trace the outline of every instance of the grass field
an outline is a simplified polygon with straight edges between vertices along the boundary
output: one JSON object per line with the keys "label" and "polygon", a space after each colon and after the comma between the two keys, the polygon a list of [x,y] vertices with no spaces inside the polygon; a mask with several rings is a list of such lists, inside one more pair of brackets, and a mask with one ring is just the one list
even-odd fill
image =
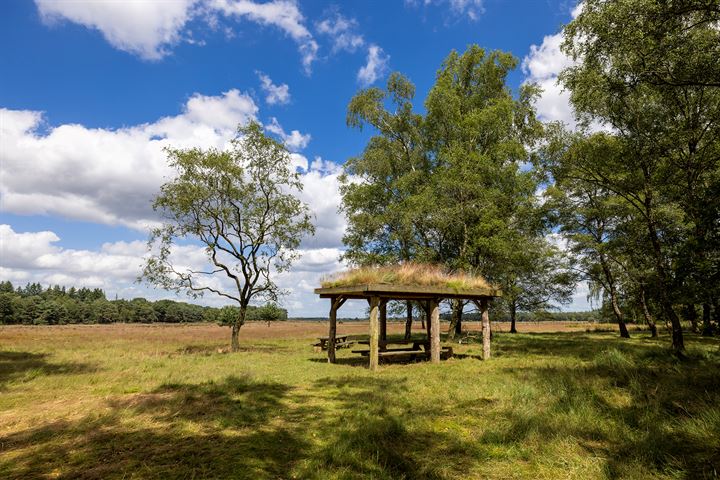
{"label": "grass field", "polygon": [[[38,327],[0,327],[0,479],[58,478],[236,478],[259,479],[401,478],[414,479],[518,478],[714,478],[720,475],[720,340],[688,336],[688,360],[678,361],[669,355],[667,337],[654,341],[641,331],[628,341],[584,325],[519,325],[528,333],[495,335],[493,360],[479,361],[480,344],[452,345],[458,357],[434,366],[428,363],[384,365],[375,375],[350,360],[350,351],[340,351],[341,364],[331,365],[310,347],[313,338],[326,332],[325,324],[250,324],[242,328],[243,352],[224,354],[230,331],[211,325],[130,325]],[[341,324],[338,332],[365,334],[368,325]],[[399,333],[402,325],[391,325],[390,333]]]}

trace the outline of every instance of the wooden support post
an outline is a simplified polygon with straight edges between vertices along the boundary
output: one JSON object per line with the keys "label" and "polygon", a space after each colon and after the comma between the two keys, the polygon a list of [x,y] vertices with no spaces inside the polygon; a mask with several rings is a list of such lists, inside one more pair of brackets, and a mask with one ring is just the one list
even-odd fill
{"label": "wooden support post", "polygon": [[428,341],[430,341],[431,337],[431,328],[430,330],[431,324],[430,326],[431,322],[430,316],[431,312],[430,307],[430,302],[424,302],[423,305],[425,316],[426,329],[426,333]]}
{"label": "wooden support post", "polygon": [[480,307],[482,323],[483,356],[483,360],[487,360],[490,359],[491,353],[490,323],[489,319],[488,306],[488,301],[485,297],[480,300]]}
{"label": "wooden support post", "polygon": [[328,348],[328,363],[336,363],[336,346],[337,324],[337,310],[345,303],[345,299],[341,297],[333,297],[331,300],[331,306],[329,318]]}
{"label": "wooden support post", "polygon": [[373,371],[377,370],[379,357],[378,353],[379,351],[379,298],[374,296],[370,300],[370,329],[369,333],[370,337],[369,340],[370,344],[369,359],[369,369]]}
{"label": "wooden support post", "polygon": [[438,300],[434,299],[429,302],[430,318],[429,317],[430,330],[430,338],[431,360],[432,363],[440,363],[440,326],[439,307]]}
{"label": "wooden support post", "polygon": [[336,307],[337,298],[333,297],[331,300],[331,307],[329,317],[328,349],[328,362],[332,364],[336,362],[336,327],[337,305]]}
{"label": "wooden support post", "polygon": [[379,311],[380,315],[380,340],[385,341],[387,340],[387,300],[384,299],[380,301]]}

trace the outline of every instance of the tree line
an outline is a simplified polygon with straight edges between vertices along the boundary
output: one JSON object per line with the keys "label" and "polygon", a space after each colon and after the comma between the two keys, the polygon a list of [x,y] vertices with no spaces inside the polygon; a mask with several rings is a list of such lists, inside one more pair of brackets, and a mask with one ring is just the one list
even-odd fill
{"label": "tree line", "polygon": [[[45,288],[39,283],[31,283],[15,288],[10,281],[1,281],[0,286],[0,324],[46,325],[128,323],[185,323],[210,322],[228,326],[228,319],[238,314],[235,306],[227,306],[219,308],[203,306],[170,300],[150,301],[144,298],[107,300],[104,290],[83,288],[52,286]],[[268,303],[262,306],[248,306],[247,320],[269,321],[287,320],[287,311],[272,303]]]}

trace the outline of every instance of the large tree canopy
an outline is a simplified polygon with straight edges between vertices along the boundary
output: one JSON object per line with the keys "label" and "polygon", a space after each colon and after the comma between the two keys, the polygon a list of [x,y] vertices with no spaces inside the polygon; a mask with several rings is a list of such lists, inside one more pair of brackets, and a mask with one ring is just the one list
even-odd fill
{"label": "large tree canopy", "polygon": [[[523,86],[516,98],[506,84],[507,74],[518,65],[513,55],[501,52],[488,52],[477,46],[471,46],[463,53],[452,52],[445,60],[425,101],[425,115],[417,113],[413,109],[414,86],[400,74],[392,74],[385,90],[374,88],[361,91],[352,100],[348,108],[348,125],[359,128],[369,124],[376,131],[361,156],[347,160],[343,188],[343,208],[349,223],[345,241],[348,247],[347,258],[361,264],[413,260],[445,264],[450,269],[480,273],[512,294],[507,296],[505,302],[511,312],[549,307],[552,300],[566,301],[573,287],[570,275],[557,275],[563,262],[547,261],[559,257],[561,253],[544,238],[550,232],[544,208],[538,198],[539,178],[527,166],[533,148],[542,136],[543,128],[535,116],[533,102],[539,92],[534,85]],[[519,255],[518,245],[533,245]],[[557,282],[563,282],[566,288],[557,288]],[[519,288],[532,284],[534,289]]]}

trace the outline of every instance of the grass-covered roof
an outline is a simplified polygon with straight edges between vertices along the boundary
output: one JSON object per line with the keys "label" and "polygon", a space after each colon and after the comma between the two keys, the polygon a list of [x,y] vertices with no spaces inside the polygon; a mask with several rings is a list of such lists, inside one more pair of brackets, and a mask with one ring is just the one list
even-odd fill
{"label": "grass-covered roof", "polygon": [[446,288],[456,290],[471,290],[493,288],[482,276],[458,272],[452,273],[440,266],[434,265],[410,263],[405,263],[399,265],[355,268],[326,277],[321,282],[322,288],[353,287],[363,285],[385,285],[419,287],[427,287]]}

